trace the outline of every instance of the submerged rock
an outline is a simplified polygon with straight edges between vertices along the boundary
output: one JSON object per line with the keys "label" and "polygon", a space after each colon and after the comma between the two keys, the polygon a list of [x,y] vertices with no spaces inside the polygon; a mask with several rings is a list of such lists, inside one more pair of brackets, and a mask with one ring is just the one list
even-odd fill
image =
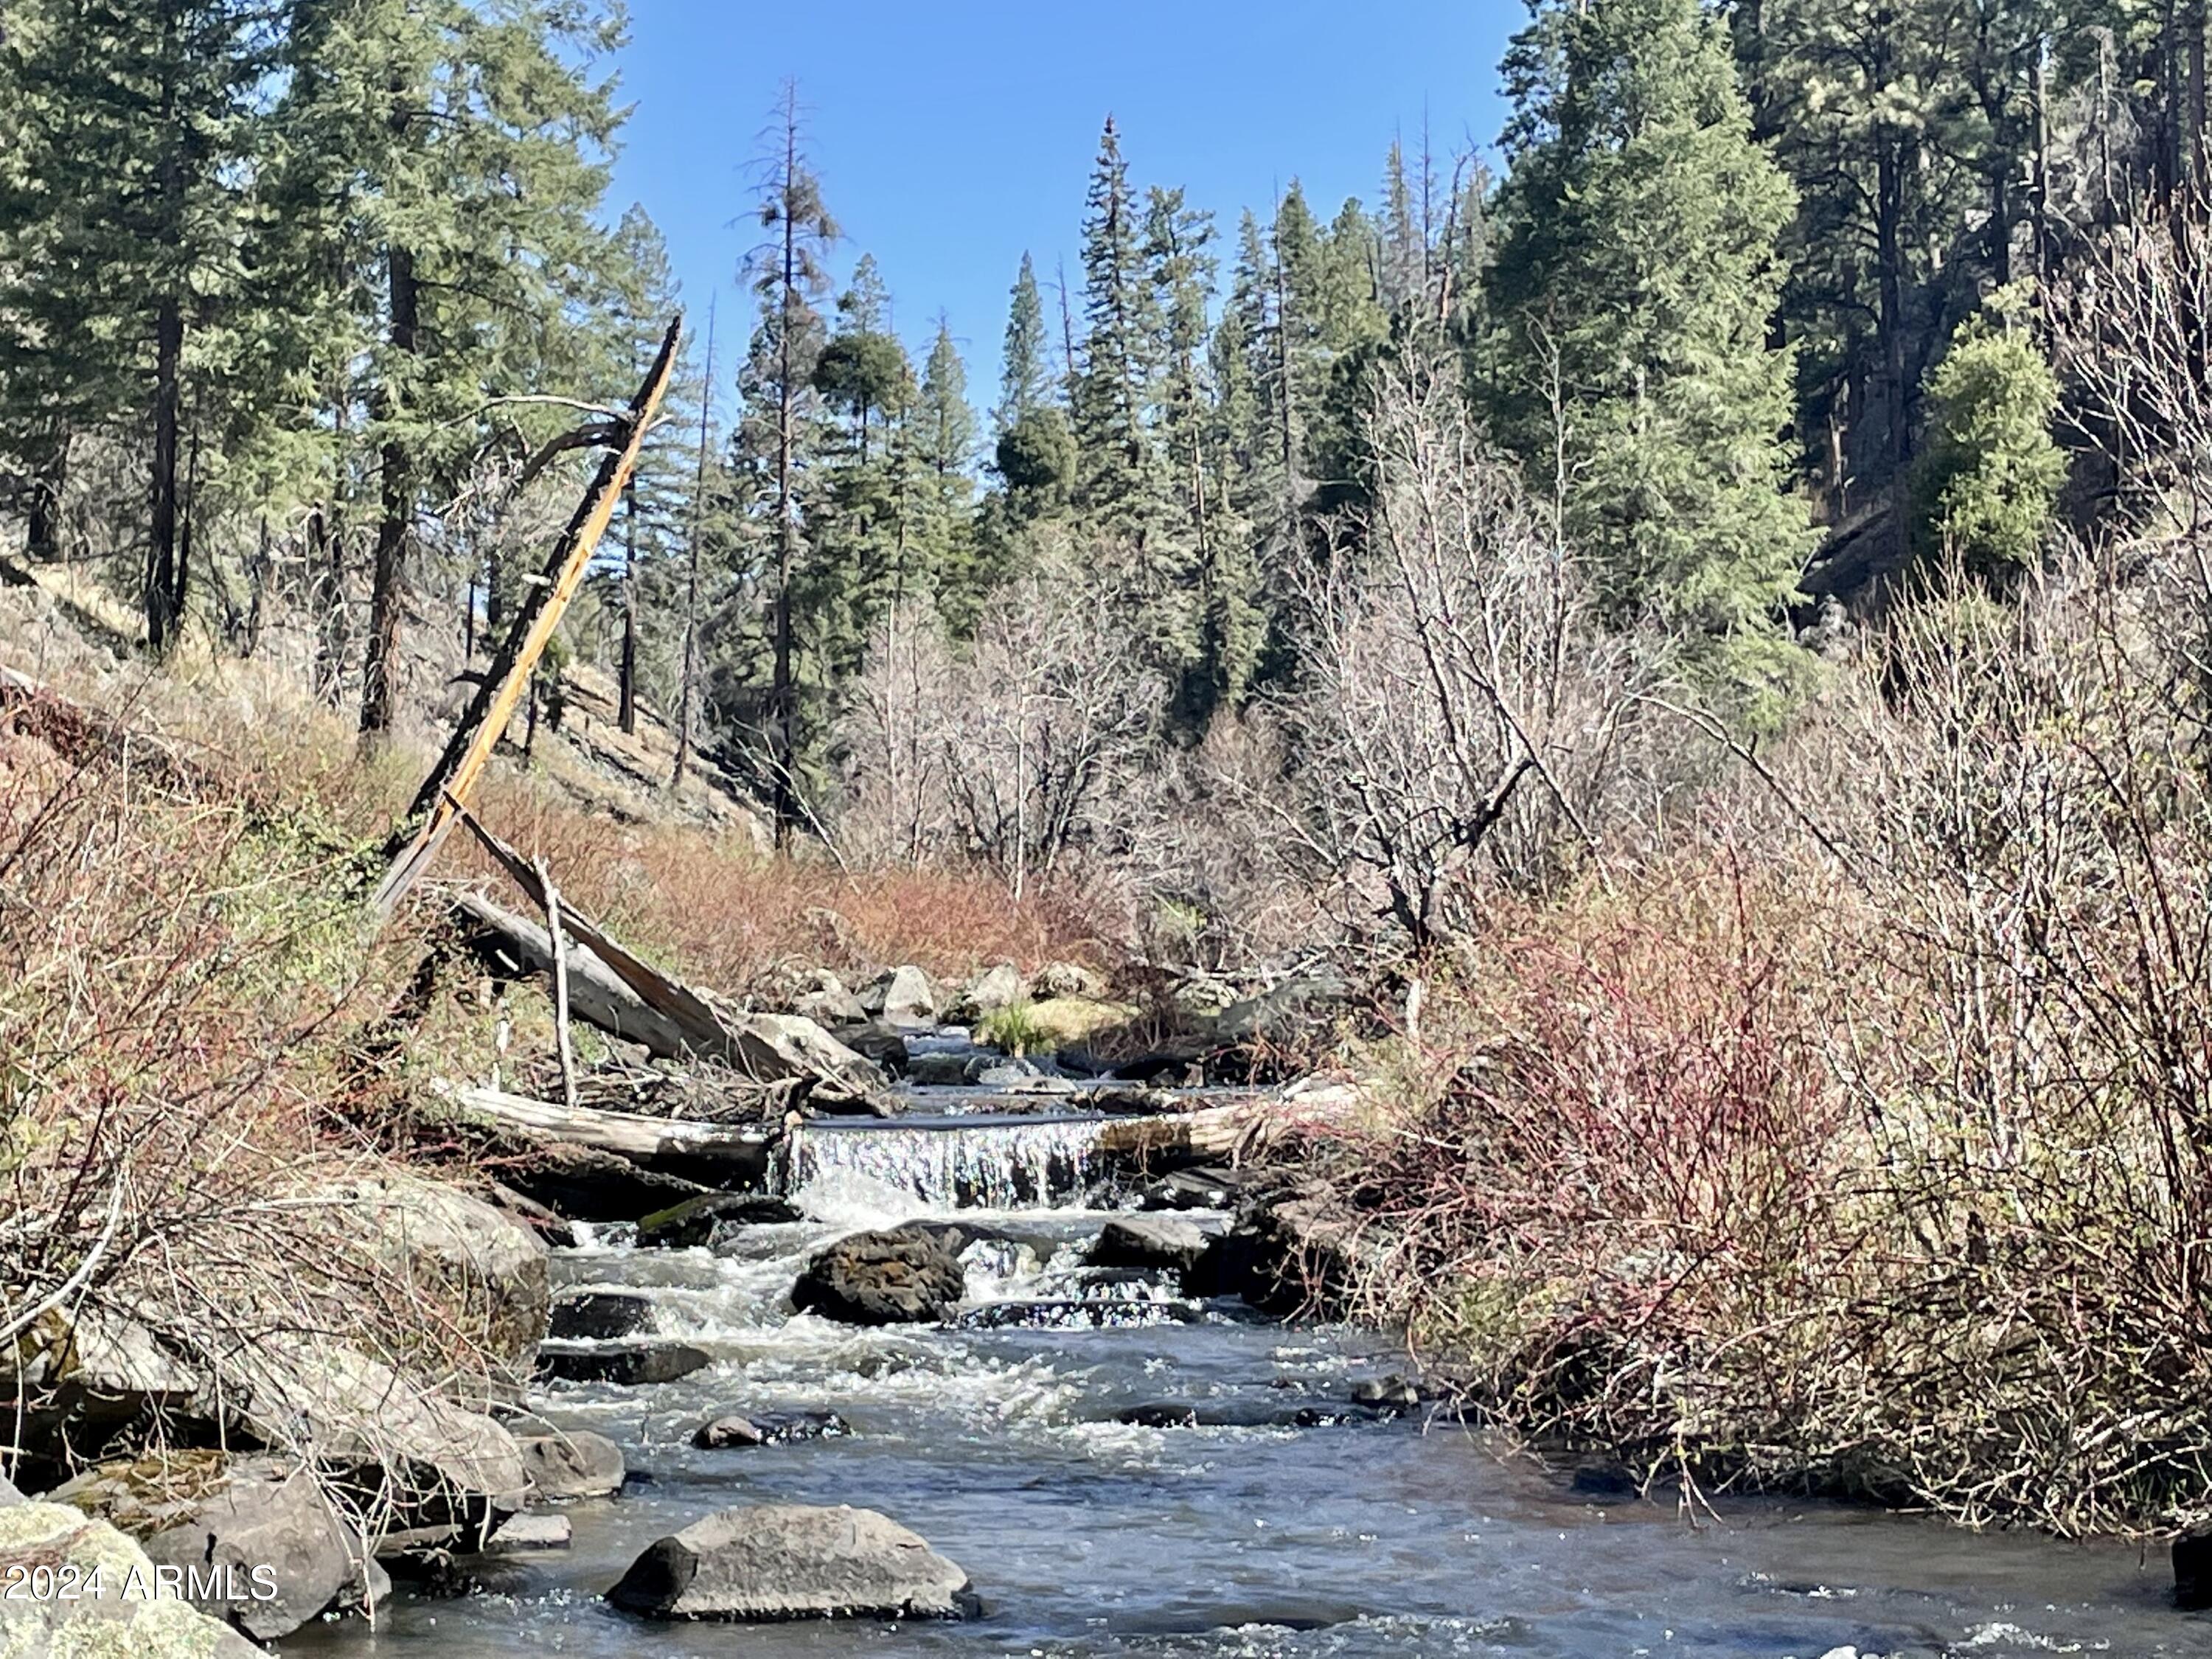
{"label": "submerged rock", "polygon": [[849,1425],[833,1410],[787,1410],[722,1414],[701,1425],[692,1437],[691,1444],[703,1449],[719,1449],[787,1443],[849,1434]]}
{"label": "submerged rock", "polygon": [[653,1302],[643,1294],[620,1291],[587,1291],[566,1294],[552,1305],[549,1334],[553,1340],[609,1340],[629,1336],[645,1328],[653,1320]]}
{"label": "submerged rock", "polygon": [[967,1242],[957,1231],[910,1226],[890,1231],[856,1233],[836,1241],[815,1257],[803,1271],[792,1293],[794,1308],[845,1322],[866,1325],[936,1322],[964,1295],[964,1274],[957,1253]]}
{"label": "submerged rock", "polygon": [[605,1436],[584,1430],[530,1437],[519,1442],[523,1460],[536,1497],[550,1502],[611,1496],[620,1491],[626,1474],[625,1459],[617,1443]]}
{"label": "submerged rock", "polygon": [[922,1538],[875,1510],[781,1504],[727,1509],[649,1545],[606,1596],[626,1611],[650,1618],[781,1620],[808,1618],[955,1618],[977,1610],[966,1571],[933,1552]]}
{"label": "submerged rock", "polygon": [[652,1340],[635,1340],[590,1345],[550,1342],[541,1346],[538,1356],[539,1376],[572,1382],[606,1382],[623,1386],[647,1386],[678,1380],[708,1365],[712,1358],[702,1350],[681,1342]]}
{"label": "submerged rock", "polygon": [[1175,1216],[1139,1216],[1119,1218],[1108,1223],[1090,1250],[1087,1260],[1094,1266],[1158,1268],[1182,1271],[1193,1266],[1204,1253],[1209,1242],[1206,1233],[1196,1224]]}

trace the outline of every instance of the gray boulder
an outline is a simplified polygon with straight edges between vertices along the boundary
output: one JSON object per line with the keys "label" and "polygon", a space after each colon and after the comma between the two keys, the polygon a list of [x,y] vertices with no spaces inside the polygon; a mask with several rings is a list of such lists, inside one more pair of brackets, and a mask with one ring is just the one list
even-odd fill
{"label": "gray boulder", "polygon": [[1000,1011],[1024,1000],[1028,989],[1017,966],[1002,963],[985,969],[970,979],[956,998],[951,1011],[957,1018],[970,1023],[983,1015]]}
{"label": "gray boulder", "polygon": [[839,1028],[836,1034],[840,1042],[895,1076],[905,1073],[909,1063],[909,1055],[903,1033],[896,1027],[882,1020],[870,1020],[854,1025]]}
{"label": "gray boulder", "polygon": [[827,969],[815,969],[808,977],[808,982],[790,999],[790,1012],[829,1029],[865,1022],[867,1015],[858,1000],[835,973]]}
{"label": "gray boulder", "polygon": [[445,1305],[459,1316],[462,1330],[500,1362],[523,1366],[545,1334],[550,1296],[549,1249],[532,1229],[481,1200],[453,1188],[412,1176],[391,1176],[347,1182],[321,1195],[339,1206],[347,1237],[366,1238],[390,1271],[399,1277],[409,1297]]}
{"label": "gray boulder", "polygon": [[965,1050],[922,1052],[911,1055],[907,1070],[908,1080],[915,1085],[932,1086],[955,1086],[967,1082],[970,1061],[977,1056]]}
{"label": "gray boulder", "polygon": [[225,1623],[210,1618],[185,1600],[154,1595],[155,1567],[141,1547],[113,1527],[63,1503],[32,1502],[0,1509],[0,1581],[40,1566],[71,1571],[78,1583],[99,1573],[99,1593],[70,1600],[58,1598],[9,1601],[0,1625],[0,1654],[9,1659],[262,1659],[262,1650]]}
{"label": "gray boulder", "polygon": [[189,1569],[187,1585],[250,1583],[274,1593],[239,1601],[222,1595],[192,1598],[204,1613],[227,1620],[245,1633],[265,1643],[289,1634],[326,1612],[360,1607],[389,1593],[389,1579],[372,1559],[355,1527],[332,1507],[328,1497],[306,1473],[262,1457],[232,1465],[225,1485],[198,1503],[185,1519],[146,1539],[144,1548],[153,1564]]}
{"label": "gray boulder", "polygon": [[1343,981],[1331,975],[1310,975],[1286,979],[1255,996],[1232,1003],[1220,1013],[1214,1029],[1216,1039],[1232,1044],[1285,1040],[1320,1020],[1344,1000],[1348,990]]}
{"label": "gray boulder", "polygon": [[968,1576],[958,1565],[934,1553],[921,1537],[872,1510],[782,1504],[727,1509],[649,1545],[607,1596],[617,1607],[649,1618],[781,1620],[806,1618],[954,1618],[976,1610]]}
{"label": "gray boulder", "polygon": [[937,1023],[938,996],[927,975],[913,965],[904,965],[885,971],[860,990],[858,1000],[866,1016],[900,1027],[927,1027]]}
{"label": "gray boulder", "polygon": [[1107,984],[1100,975],[1079,964],[1066,961],[1047,963],[1040,970],[1035,981],[1035,995],[1040,1000],[1060,998],[1097,999],[1104,996]]}
{"label": "gray boulder", "polygon": [[640,1293],[623,1291],[586,1291],[566,1293],[552,1305],[549,1335],[555,1340],[607,1340],[631,1336],[652,1323],[654,1305],[651,1298]]}
{"label": "gray boulder", "polygon": [[845,1322],[866,1325],[935,1322],[962,1298],[966,1286],[956,1237],[916,1225],[888,1231],[856,1233],[836,1241],[816,1256],[803,1271],[792,1294],[795,1309]]}
{"label": "gray boulder", "polygon": [[1097,1267],[1158,1268],[1184,1271],[1194,1265],[1206,1250],[1208,1235],[1195,1223],[1175,1215],[1152,1214],[1118,1218],[1108,1223],[1088,1254],[1089,1263]]}
{"label": "gray boulder", "polygon": [[712,1357],[701,1349],[680,1342],[653,1340],[635,1340],[608,1343],[547,1342],[538,1352],[539,1376],[572,1382],[607,1382],[621,1386],[648,1386],[678,1380],[708,1365]]}
{"label": "gray boulder", "polygon": [[620,1491],[627,1473],[623,1455],[617,1443],[605,1436],[584,1430],[530,1437],[519,1442],[521,1455],[537,1498],[551,1502],[612,1496]]}
{"label": "gray boulder", "polygon": [[511,1518],[487,1546],[487,1554],[520,1554],[567,1549],[572,1545],[573,1524],[568,1515],[526,1513]]}

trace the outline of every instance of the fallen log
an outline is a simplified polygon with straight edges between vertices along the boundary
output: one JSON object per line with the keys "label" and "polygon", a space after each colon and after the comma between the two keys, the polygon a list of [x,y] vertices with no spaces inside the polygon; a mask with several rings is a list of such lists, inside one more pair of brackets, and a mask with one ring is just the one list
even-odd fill
{"label": "fallen log", "polygon": [[[601,945],[613,946],[606,936],[564,908],[569,1007],[573,1014],[623,1040],[641,1044],[659,1058],[718,1060],[755,1081],[771,1084],[796,1079],[810,1097],[828,1100],[865,1099],[882,1085],[878,1068],[807,1019],[788,1015],[720,1013],[695,992],[647,1002],[602,955]],[[474,892],[457,893],[453,906],[468,925],[494,939],[503,953],[527,972],[552,973],[556,965],[555,946],[544,929]],[[625,967],[635,968],[635,960],[614,946]]]}
{"label": "fallen log", "polygon": [[763,1178],[779,1129],[759,1126],[734,1127],[678,1120],[654,1119],[550,1103],[477,1086],[460,1086],[449,1091],[457,1105],[501,1129],[540,1143],[573,1145],[619,1156],[643,1168],[723,1189],[757,1186]]}
{"label": "fallen log", "polygon": [[629,480],[672,374],[681,332],[681,316],[671,322],[659,352],[620,424],[623,445],[608,454],[549,557],[542,580],[526,588],[512,626],[446,749],[422,786],[408,815],[412,834],[395,833],[391,866],[371,904],[373,917],[380,926],[434,858],[505,732],[526,687],[565,609],[580,586],[592,555]]}
{"label": "fallen log", "polygon": [[1289,1137],[1328,1129],[1347,1120],[1359,1107],[1355,1091],[1342,1089],[1318,1091],[1302,1097],[1249,1097],[1176,1114],[1115,1119],[1103,1125],[1098,1143],[1101,1152],[1142,1162],[1243,1164]]}

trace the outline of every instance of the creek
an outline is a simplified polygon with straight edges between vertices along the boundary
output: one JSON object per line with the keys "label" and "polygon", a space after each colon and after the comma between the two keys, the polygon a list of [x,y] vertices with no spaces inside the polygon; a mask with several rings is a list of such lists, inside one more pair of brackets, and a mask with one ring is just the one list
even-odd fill
{"label": "creek", "polygon": [[[601,1659],[999,1655],[1047,1659],[1298,1659],[1376,1655],[1492,1655],[1558,1659],[1692,1655],[1717,1658],[2212,1654],[2212,1620],[2174,1611],[2164,1552],[1965,1533],[1932,1522],[1814,1503],[1725,1498],[1692,1526],[1669,1504],[1589,1492],[1494,1437],[1438,1417],[1340,1421],[1352,1384],[1405,1364],[1380,1334],[1265,1320],[1239,1304],[1186,1301],[1170,1276],[1083,1267],[1083,1251],[1112,1216],[1139,1200],[1092,1157],[1099,1117],[1010,1115],[975,1091],[913,1090],[908,1117],[808,1126],[782,1171],[804,1221],[745,1227],[713,1249],[643,1250],[609,1227],[555,1256],[558,1282],[651,1293],[656,1331],[709,1352],[708,1368],[657,1387],[545,1384],[532,1407],[562,1428],[597,1430],[621,1443],[633,1478],[619,1498],[571,1504],[572,1548],[472,1563],[464,1593],[434,1596],[402,1584],[371,1631],[355,1620],[301,1632],[282,1651],[368,1659],[480,1659],[530,1652]],[[779,1501],[870,1506],[914,1528],[969,1572],[983,1616],[949,1624],[646,1625],[607,1607],[599,1595],[651,1540],[729,1504]],[[987,1235],[966,1249],[967,1304],[945,1326],[858,1328],[790,1311],[788,1291],[807,1257],[841,1233],[951,1216]],[[722,1411],[835,1410],[850,1434],[751,1449],[696,1450],[691,1431]],[[1203,1425],[1161,1427],[1121,1419],[1161,1406]]]}

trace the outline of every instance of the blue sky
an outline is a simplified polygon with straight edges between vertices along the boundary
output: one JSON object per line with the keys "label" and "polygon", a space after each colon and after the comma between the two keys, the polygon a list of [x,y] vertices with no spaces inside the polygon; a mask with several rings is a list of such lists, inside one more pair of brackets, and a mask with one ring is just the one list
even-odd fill
{"label": "blue sky", "polygon": [[1351,193],[1373,204],[1393,132],[1416,149],[1425,117],[1437,155],[1493,143],[1503,119],[1494,70],[1507,36],[1526,19],[1520,0],[1405,0],[1362,6],[1346,0],[1122,0],[1085,6],[992,0],[852,0],[832,5],[733,0],[631,0],[632,42],[620,60],[621,95],[634,106],[609,204],[612,213],[641,201],[666,235],[693,327],[703,327],[708,290],[721,294],[718,380],[752,319],[733,276],[740,255],[759,235],[749,216],[769,111],[786,76],[797,78],[828,203],[848,235],[837,258],[841,275],[863,250],[875,254],[895,299],[898,331],[924,350],[942,308],[969,363],[971,400],[983,411],[994,399],[1007,292],[1025,248],[1048,284],[1061,258],[1075,282],[1084,191],[1103,118],[1115,115],[1135,185],[1182,185],[1193,204],[1214,210],[1226,241],[1243,207],[1264,210],[1294,174],[1325,218]]}

